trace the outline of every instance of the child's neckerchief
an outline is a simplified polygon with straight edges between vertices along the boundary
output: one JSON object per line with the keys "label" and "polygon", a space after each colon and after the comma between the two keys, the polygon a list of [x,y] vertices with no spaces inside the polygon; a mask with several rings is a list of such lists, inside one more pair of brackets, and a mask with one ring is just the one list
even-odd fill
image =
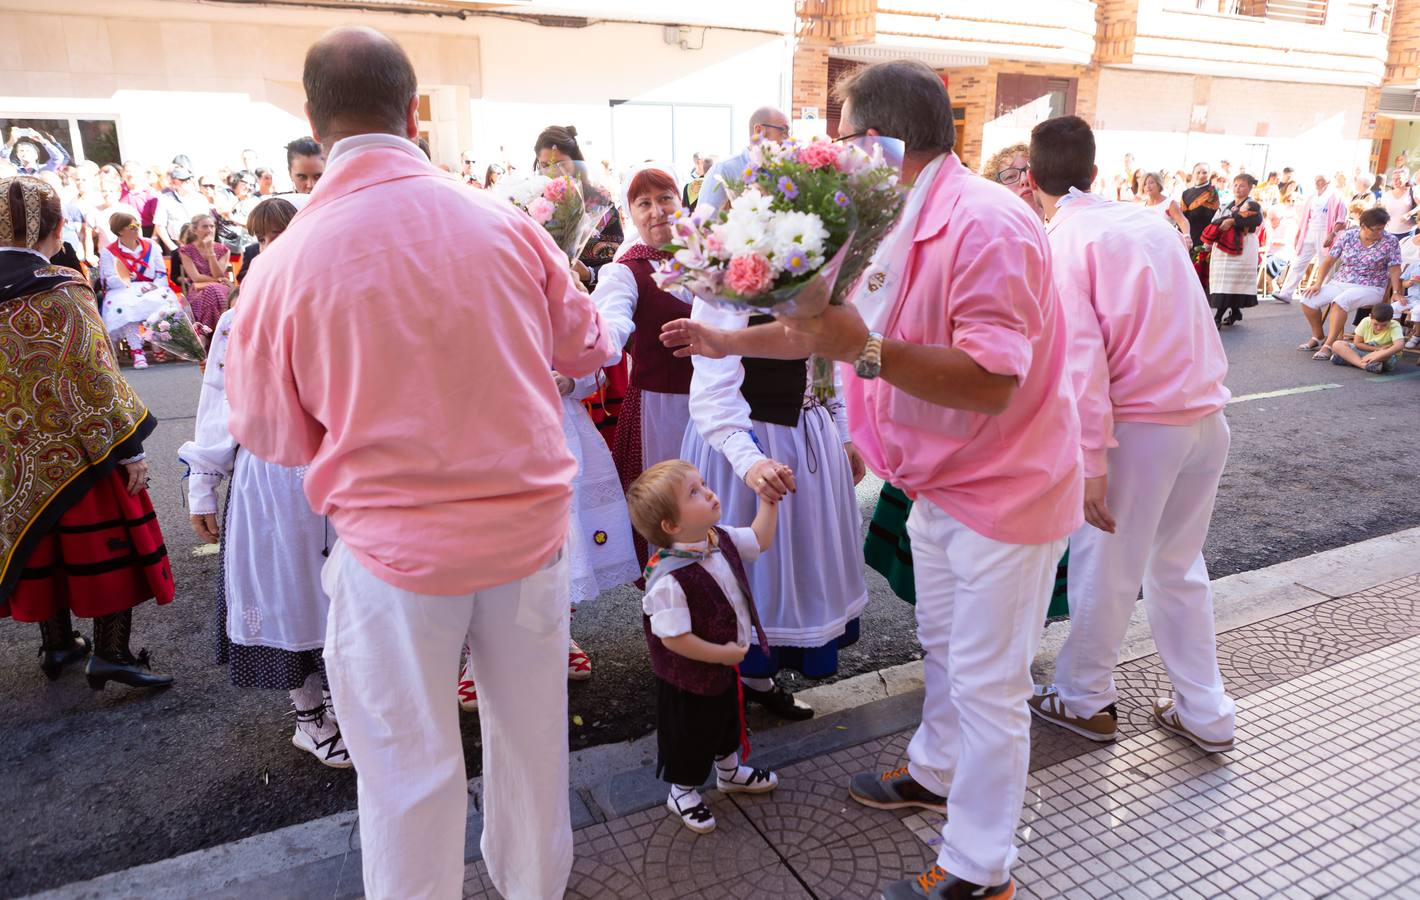
{"label": "child's neckerchief", "polygon": [[669,575],[675,571],[693,565],[721,552],[718,545],[718,530],[710,530],[705,549],[658,548],[650,557],[643,573],[646,584],[645,590],[649,593],[654,583],[661,578]]}

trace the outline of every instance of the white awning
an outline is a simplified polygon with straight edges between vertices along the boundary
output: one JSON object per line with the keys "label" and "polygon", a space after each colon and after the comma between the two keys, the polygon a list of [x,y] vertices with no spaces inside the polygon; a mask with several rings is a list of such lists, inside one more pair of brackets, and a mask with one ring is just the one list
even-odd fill
{"label": "white awning", "polygon": [[833,47],[829,53],[830,57],[869,63],[899,59],[912,59],[920,61],[935,69],[974,67],[984,67],[989,60],[985,55],[956,53],[942,50],[935,46],[939,42],[926,38],[919,43],[910,38],[904,38],[890,42],[881,40],[870,43]]}

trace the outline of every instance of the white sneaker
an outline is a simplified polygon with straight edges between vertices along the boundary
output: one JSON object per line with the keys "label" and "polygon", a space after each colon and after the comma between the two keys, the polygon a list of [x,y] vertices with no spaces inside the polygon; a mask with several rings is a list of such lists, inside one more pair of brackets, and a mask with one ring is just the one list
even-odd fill
{"label": "white sneaker", "polygon": [[136,351],[132,353],[133,368],[138,369],[146,369],[149,365],[148,361],[142,351]]}
{"label": "white sneaker", "polygon": [[468,669],[466,660],[461,668],[457,691],[460,709],[470,712],[475,712],[478,708],[478,699],[476,687],[473,678]]}
{"label": "white sneaker", "polygon": [[678,800],[674,797],[674,788],[667,801],[667,808],[674,815],[678,816],[686,827],[697,834],[707,834],[715,829],[716,822],[706,803],[697,791],[690,791]]}
{"label": "white sneaker", "polygon": [[340,733],[336,719],[323,707],[318,710],[297,713],[296,729],[292,739],[293,745],[312,754],[321,764],[334,768],[348,768],[353,765]]}
{"label": "white sneaker", "polygon": [[1420,335],[1415,335],[1408,339],[1405,344],[1405,349],[1415,349],[1420,348]]}

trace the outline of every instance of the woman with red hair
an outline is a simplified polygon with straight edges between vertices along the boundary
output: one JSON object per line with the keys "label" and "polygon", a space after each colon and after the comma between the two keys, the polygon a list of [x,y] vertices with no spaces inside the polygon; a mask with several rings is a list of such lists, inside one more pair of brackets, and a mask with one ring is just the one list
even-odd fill
{"label": "woman with red hair", "polygon": [[[639,237],[615,261],[602,266],[593,296],[615,346],[624,347],[631,360],[630,384],[622,404],[612,452],[625,490],[649,466],[667,459],[679,458],[681,443],[689,421],[689,395],[692,367],[690,358],[678,358],[660,342],[662,325],[690,315],[690,302],[660,289],[651,278],[656,262],[672,258],[662,248],[672,241],[670,218],[681,206],[679,185],[670,167],[648,164],[635,169],[626,179],[621,209]],[[647,561],[647,548],[641,536],[635,536],[640,564]]]}

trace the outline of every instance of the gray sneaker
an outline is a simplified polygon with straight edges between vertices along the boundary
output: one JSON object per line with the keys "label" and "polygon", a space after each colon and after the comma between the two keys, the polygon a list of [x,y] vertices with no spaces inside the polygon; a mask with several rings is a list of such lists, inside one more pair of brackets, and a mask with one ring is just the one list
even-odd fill
{"label": "gray sneaker", "polygon": [[905,766],[882,774],[864,773],[854,776],[850,783],[849,793],[854,800],[869,807],[888,810],[906,808],[920,808],[943,813],[947,812],[947,799],[932,792],[913,779]]}

